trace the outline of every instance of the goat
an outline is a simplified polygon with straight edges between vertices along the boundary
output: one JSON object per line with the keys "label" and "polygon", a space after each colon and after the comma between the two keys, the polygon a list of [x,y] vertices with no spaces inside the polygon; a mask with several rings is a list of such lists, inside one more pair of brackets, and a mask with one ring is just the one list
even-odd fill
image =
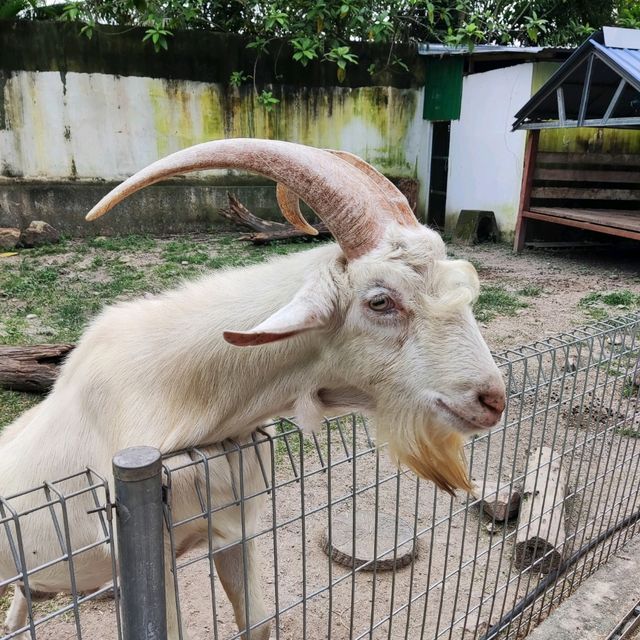
{"label": "goat", "polygon": [[[190,171],[220,168],[249,170],[275,180],[281,211],[292,224],[311,232],[298,207],[301,198],[322,218],[338,242],[255,266],[218,272],[163,294],[106,308],[91,324],[65,363],[50,395],[7,428],[0,437],[0,494],[15,494],[46,479],[60,477],[81,463],[109,476],[112,455],[118,450],[143,443],[167,452],[228,438],[243,439],[273,415],[295,414],[306,429],[315,429],[326,414],[357,410],[375,417],[378,442],[387,441],[392,458],[445,490],[470,489],[462,448],[466,436],[495,426],[506,402],[504,384],[470,309],[479,289],[476,272],[468,262],[447,259],[444,242],[435,232],[419,224],[407,202],[394,185],[359,157],[285,142],[251,139],[228,139],[196,145],[155,162],[118,186],[92,209],[86,219],[96,219],[134,191],[169,176]],[[218,568],[241,630],[245,625],[243,572],[231,554]],[[42,561],[56,549],[55,533],[44,515],[23,528],[24,546]],[[109,558],[78,558],[75,565],[79,590],[94,589],[110,577]],[[69,589],[67,569],[56,566],[29,576],[30,588],[47,592]],[[97,533],[87,522],[86,509],[81,504],[68,513],[74,546],[89,544]],[[258,625],[264,612],[254,587],[249,590],[251,639],[269,638],[269,623]],[[0,539],[0,581],[14,575],[7,541]],[[170,588],[167,594],[169,638],[177,638],[176,605]],[[230,540],[239,539],[239,525],[230,517],[225,520]],[[251,586],[259,583],[254,558],[246,570]],[[16,630],[25,619],[23,609],[9,621]],[[184,491],[174,492],[175,506],[190,499]],[[25,498],[16,498],[16,508],[26,507]]]}

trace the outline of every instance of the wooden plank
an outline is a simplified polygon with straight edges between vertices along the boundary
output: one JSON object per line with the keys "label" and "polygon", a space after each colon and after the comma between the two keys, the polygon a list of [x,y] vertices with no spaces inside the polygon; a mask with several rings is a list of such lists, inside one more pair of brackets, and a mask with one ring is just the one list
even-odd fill
{"label": "wooden plank", "polygon": [[562,182],[611,182],[637,184],[640,186],[640,171],[618,171],[596,170],[566,169],[552,169],[537,167],[534,176],[535,180],[544,180]]}
{"label": "wooden plank", "polygon": [[620,154],[598,153],[571,153],[549,152],[540,152],[537,156],[537,164],[569,164],[582,165],[587,164],[618,165],[640,167],[640,154]]}
{"label": "wooden plank", "polygon": [[530,197],[535,169],[536,160],[539,138],[539,131],[536,130],[528,134],[526,146],[520,199],[514,239],[514,252],[518,253],[523,249],[526,233],[526,220],[521,213],[529,207]]}
{"label": "wooden plank", "polygon": [[632,230],[633,231],[640,230],[640,211],[601,210],[587,209],[578,209],[559,207],[531,207],[531,211],[564,218]]}
{"label": "wooden plank", "polygon": [[606,234],[640,241],[640,228],[637,232],[626,229],[619,229],[614,227],[582,221],[569,219],[537,212],[533,211],[523,211],[522,214],[524,218],[540,220],[546,222],[558,224],[571,227],[593,231]]}
{"label": "wooden plank", "polygon": [[531,192],[531,198],[550,199],[606,200],[627,201],[640,201],[640,189],[612,189],[587,187],[583,188],[575,187],[534,187]]}

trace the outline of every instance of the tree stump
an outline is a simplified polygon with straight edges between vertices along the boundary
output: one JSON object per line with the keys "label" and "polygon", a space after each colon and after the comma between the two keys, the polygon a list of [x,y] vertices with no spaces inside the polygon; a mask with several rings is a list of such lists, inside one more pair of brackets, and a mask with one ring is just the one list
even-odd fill
{"label": "tree stump", "polygon": [[557,568],[563,559],[565,537],[564,512],[564,500],[566,488],[566,475],[561,465],[559,456],[554,457],[552,448],[542,447],[529,454],[528,467],[529,471],[525,479],[515,549],[515,563],[518,568],[524,569],[535,565],[540,572],[547,573]]}

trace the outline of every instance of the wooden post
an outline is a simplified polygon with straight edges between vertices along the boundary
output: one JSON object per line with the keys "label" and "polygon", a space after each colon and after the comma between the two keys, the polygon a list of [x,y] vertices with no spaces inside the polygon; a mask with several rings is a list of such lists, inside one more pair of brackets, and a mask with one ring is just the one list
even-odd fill
{"label": "wooden post", "polygon": [[520,198],[518,214],[516,225],[514,243],[514,252],[519,253],[524,247],[527,220],[522,213],[528,209],[530,201],[530,196],[535,168],[535,163],[538,146],[540,130],[533,130],[528,134],[525,152],[523,174]]}
{"label": "wooden post", "polygon": [[525,569],[534,564],[539,571],[547,573],[557,568],[562,563],[565,539],[564,512],[564,501],[566,486],[566,475],[560,464],[560,458],[548,447],[542,447],[529,454],[528,467],[529,471],[525,479],[521,503],[515,550],[515,563],[518,568]]}

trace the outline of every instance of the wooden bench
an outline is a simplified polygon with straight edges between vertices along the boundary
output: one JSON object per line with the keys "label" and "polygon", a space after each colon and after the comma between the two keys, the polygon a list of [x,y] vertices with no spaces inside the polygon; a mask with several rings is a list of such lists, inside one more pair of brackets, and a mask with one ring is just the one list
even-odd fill
{"label": "wooden bench", "polygon": [[640,240],[640,154],[576,153],[559,153],[537,152],[537,132],[532,132],[528,140],[519,213],[517,222],[514,249],[520,252],[525,242],[527,221],[533,219],[636,240]]}

